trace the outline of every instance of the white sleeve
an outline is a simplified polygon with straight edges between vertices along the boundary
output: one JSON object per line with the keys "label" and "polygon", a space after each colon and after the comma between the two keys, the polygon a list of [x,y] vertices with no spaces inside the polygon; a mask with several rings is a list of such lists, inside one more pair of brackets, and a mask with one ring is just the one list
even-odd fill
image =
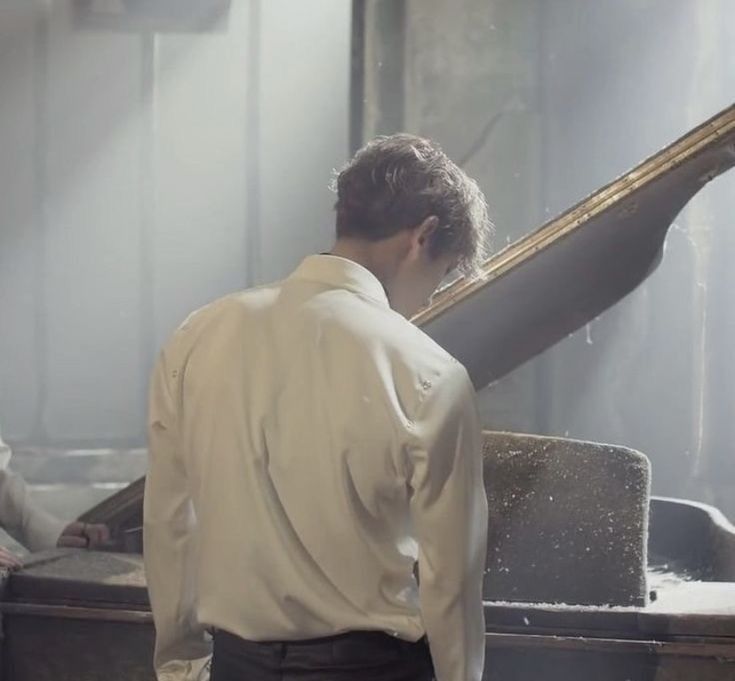
{"label": "white sleeve", "polygon": [[196,608],[197,595],[194,574],[196,558],[196,520],[188,489],[187,479],[181,454],[178,450],[176,407],[163,354],[154,371],[150,396],[149,441],[149,463],[144,496],[144,560],[149,594],[156,631],[154,663],[159,681],[192,681],[198,677],[210,654],[204,631],[197,621]]}
{"label": "white sleeve", "polygon": [[483,478],[481,432],[473,388],[462,365],[453,365],[452,369],[432,386],[413,425],[414,436],[409,453],[412,522],[419,547],[419,592],[421,613],[431,652],[437,681],[480,681],[483,673],[485,648],[482,586],[486,557],[487,527],[487,502]]}
{"label": "white sleeve", "polygon": [[[66,523],[56,518],[47,512],[32,499],[28,487],[21,476],[12,472],[4,466],[0,470],[0,523],[7,532],[31,551],[38,551],[55,547]],[[0,461],[7,463],[10,457],[10,449],[0,438]]]}

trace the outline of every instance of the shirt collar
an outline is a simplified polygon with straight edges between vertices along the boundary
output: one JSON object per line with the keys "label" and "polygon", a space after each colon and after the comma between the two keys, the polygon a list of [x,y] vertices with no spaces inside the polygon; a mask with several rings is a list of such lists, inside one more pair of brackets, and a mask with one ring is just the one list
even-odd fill
{"label": "shirt collar", "polygon": [[335,288],[343,288],[364,296],[386,307],[390,307],[386,293],[382,285],[375,275],[363,266],[353,261],[343,257],[325,254],[307,256],[289,278],[319,282]]}

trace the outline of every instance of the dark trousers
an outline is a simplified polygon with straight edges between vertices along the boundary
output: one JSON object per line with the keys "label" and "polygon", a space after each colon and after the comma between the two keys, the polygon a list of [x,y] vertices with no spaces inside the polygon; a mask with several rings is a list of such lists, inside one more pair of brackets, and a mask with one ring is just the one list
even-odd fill
{"label": "dark trousers", "polygon": [[210,681],[431,681],[434,677],[429,649],[425,639],[412,644],[380,632],[354,632],[318,639],[277,642],[255,642],[245,640],[226,632],[219,631],[214,634],[214,647]]}

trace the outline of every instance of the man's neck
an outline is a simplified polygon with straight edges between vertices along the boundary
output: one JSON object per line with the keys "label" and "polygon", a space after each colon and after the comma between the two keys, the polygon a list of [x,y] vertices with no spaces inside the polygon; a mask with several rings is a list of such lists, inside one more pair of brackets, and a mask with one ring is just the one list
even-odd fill
{"label": "man's neck", "polygon": [[348,259],[360,265],[371,272],[381,283],[385,289],[388,278],[387,268],[380,261],[377,244],[353,239],[338,239],[328,254]]}

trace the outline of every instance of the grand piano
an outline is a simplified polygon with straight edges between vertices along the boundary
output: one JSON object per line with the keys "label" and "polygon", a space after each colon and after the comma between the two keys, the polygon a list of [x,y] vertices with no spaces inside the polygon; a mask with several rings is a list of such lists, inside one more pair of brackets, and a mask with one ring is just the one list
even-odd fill
{"label": "grand piano", "polygon": [[[684,681],[723,681],[735,679],[735,528],[714,508],[685,500],[647,497],[647,467],[643,465],[636,523],[644,544],[640,549],[642,590],[634,599],[596,598],[593,591],[578,599],[571,590],[579,583],[597,584],[603,594],[617,572],[603,568],[621,559],[614,551],[594,571],[583,561],[561,554],[557,567],[573,576],[551,584],[545,564],[527,564],[523,582],[493,577],[493,562],[489,561],[486,598],[487,681]],[[457,281],[445,290],[414,321],[465,365],[477,389],[494,382],[600,315],[638,286],[659,263],[667,231],[678,213],[703,186],[735,165],[735,104],[488,260],[478,279]],[[113,528],[114,550],[104,553],[59,550],[32,556],[23,570],[3,576],[0,600],[2,620],[2,678],[6,681],[150,681],[154,632],[141,565],[142,479],[81,516],[84,521],[106,522]],[[507,452],[510,442],[532,462],[540,450],[553,463],[556,451],[604,459],[621,453],[615,448],[548,437],[542,444],[532,436],[486,433],[486,465],[498,470],[497,452]],[[523,532],[563,533],[579,524],[573,513],[537,516],[547,527],[525,527]],[[584,501],[585,484],[570,488]],[[491,551],[498,551],[497,537],[491,537]],[[498,584],[511,585],[506,597]]]}

